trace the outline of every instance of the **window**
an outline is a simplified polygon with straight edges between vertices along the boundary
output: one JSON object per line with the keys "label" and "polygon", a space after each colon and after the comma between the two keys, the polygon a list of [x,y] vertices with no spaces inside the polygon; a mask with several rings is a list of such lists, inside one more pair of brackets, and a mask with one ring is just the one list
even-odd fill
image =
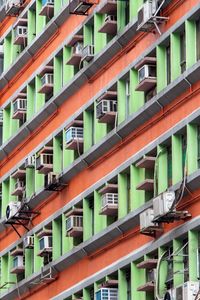
{"label": "window", "polygon": [[183,73],[186,69],[186,46],[185,35],[185,31],[181,33],[180,36],[180,59],[181,73]]}

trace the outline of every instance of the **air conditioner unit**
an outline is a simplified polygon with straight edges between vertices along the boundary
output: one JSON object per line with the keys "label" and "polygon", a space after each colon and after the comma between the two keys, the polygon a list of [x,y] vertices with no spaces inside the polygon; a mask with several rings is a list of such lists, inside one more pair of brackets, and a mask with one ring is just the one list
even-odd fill
{"label": "air conditioner unit", "polygon": [[147,0],[140,8],[138,11],[138,25],[137,30],[144,29],[144,30],[147,29],[152,26],[152,23],[149,23],[150,20],[153,16],[156,11],[156,0]]}
{"label": "air conditioner unit", "polygon": [[34,168],[35,164],[35,156],[28,156],[25,160],[25,168]]}
{"label": "air conditioner unit", "polygon": [[11,273],[20,273],[20,271],[24,271],[24,256],[22,255],[18,255],[14,257],[13,260],[13,266],[11,270]]}
{"label": "air conditioner unit", "polygon": [[45,73],[41,79],[41,82],[42,86],[47,85],[53,85],[53,74],[51,73],[46,73],[46,75]]}
{"label": "air conditioner unit", "polygon": [[40,170],[44,168],[49,170],[47,171],[50,171],[53,167],[53,154],[49,153],[43,153],[39,155],[36,159],[36,170]]}
{"label": "air conditioner unit", "polygon": [[153,205],[154,217],[155,219],[162,216],[166,215],[170,210],[171,209],[173,204],[175,200],[175,192],[171,191],[172,192],[165,192],[156,197],[153,201]]}
{"label": "air conditioner unit", "polygon": [[59,176],[58,174],[53,172],[48,172],[50,173],[46,174],[45,179],[45,187],[49,187],[47,186],[54,184],[58,182],[58,178]]}
{"label": "air conditioner unit", "polygon": [[83,45],[81,42],[77,42],[73,47],[72,53],[78,55],[82,55]]}
{"label": "air conditioner unit", "polygon": [[140,229],[141,231],[148,230],[148,228],[152,228],[156,226],[154,222],[153,224],[154,214],[154,210],[151,208],[150,208],[146,210],[140,214]]}
{"label": "air conditioner unit", "polygon": [[106,100],[104,99],[102,100],[97,104],[96,109],[96,115],[97,119],[98,119],[102,118],[105,114],[113,112],[117,112],[117,101],[115,100]]}
{"label": "air conditioner unit", "polygon": [[66,144],[68,144],[72,142],[73,140],[77,140],[78,141],[83,140],[83,128],[81,127],[70,127],[66,130],[65,135],[65,140]]}
{"label": "air conditioner unit", "polygon": [[39,246],[40,252],[51,252],[52,250],[52,236],[43,236],[39,241]]}
{"label": "air conditioner unit", "polygon": [[83,216],[72,215],[70,216],[66,219],[66,231],[68,232],[76,228],[78,228],[82,229],[83,227]]}
{"label": "air conditioner unit", "polygon": [[117,21],[117,17],[114,15],[108,15],[106,16],[105,17],[104,23],[105,22],[116,22]]}
{"label": "air conditioner unit", "polygon": [[19,211],[21,207],[21,203],[22,202],[18,201],[17,202],[11,201],[8,205],[6,209],[6,220],[8,220],[15,216],[17,216],[17,214]]}
{"label": "air conditioner unit", "polygon": [[26,236],[23,241],[24,248],[28,249],[32,249],[34,246],[34,236]]}
{"label": "air conditioner unit", "polygon": [[102,288],[98,290],[95,293],[95,300],[118,300],[118,289],[116,288]]}
{"label": "air conditioner unit", "polygon": [[179,300],[195,300],[197,294],[199,290],[199,282],[195,282],[190,281],[186,282],[182,285],[170,290],[166,292],[164,299]]}
{"label": "air conditioner unit", "polygon": [[94,46],[92,45],[88,45],[84,47],[82,51],[82,60],[84,60],[88,62],[94,57]]}
{"label": "air conditioner unit", "polygon": [[25,99],[17,98],[13,103],[13,118],[20,119],[26,114],[27,108],[27,100]]}
{"label": "air conditioner unit", "polygon": [[106,194],[102,195],[102,209],[106,206],[111,206],[115,207],[114,206],[118,207],[118,193],[104,193]]}
{"label": "air conditioner unit", "polygon": [[22,1],[20,0],[7,0],[5,3],[5,10],[7,15],[12,15],[10,16],[16,15],[18,14],[20,10],[22,5]]}
{"label": "air conditioner unit", "polygon": [[138,79],[140,84],[143,80],[148,79],[156,79],[156,66],[154,65],[143,65],[138,71]]}
{"label": "air conditioner unit", "polygon": [[20,37],[26,38],[27,36],[27,26],[17,26],[15,30],[15,38]]}

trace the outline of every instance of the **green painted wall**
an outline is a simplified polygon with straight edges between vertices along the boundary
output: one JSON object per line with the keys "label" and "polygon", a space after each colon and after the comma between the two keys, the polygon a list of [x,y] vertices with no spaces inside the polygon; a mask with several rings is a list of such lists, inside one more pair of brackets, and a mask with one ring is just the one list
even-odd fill
{"label": "green painted wall", "polygon": [[70,81],[73,78],[74,74],[74,66],[70,65],[67,65],[66,63],[71,56],[71,47],[64,47],[63,50],[63,85]]}
{"label": "green painted wall", "polygon": [[39,14],[41,10],[42,6],[42,0],[36,0],[36,35],[37,35],[42,31],[45,26],[46,22],[46,17],[44,16],[40,16]]}
{"label": "green painted wall", "polygon": [[27,87],[27,120],[28,120],[34,115],[35,111],[35,85],[33,84],[28,84]]}
{"label": "green painted wall", "polygon": [[173,135],[172,138],[172,184],[175,184],[182,180],[183,175],[182,160],[183,162],[182,147],[182,136],[180,135]]}
{"label": "green painted wall", "polygon": [[90,206],[89,200],[86,198],[84,199],[83,200],[83,241],[87,240],[88,239],[92,236],[93,232],[93,227],[92,220],[93,210]]}
{"label": "green painted wall", "polygon": [[64,214],[62,216],[62,254],[63,254],[69,251],[73,248],[73,238],[71,237],[66,236],[66,218]]}
{"label": "green painted wall", "polygon": [[94,108],[94,143],[96,143],[100,141],[105,135],[106,137],[107,131],[107,125],[102,123],[99,123],[96,117],[96,103],[95,101]]}
{"label": "green painted wall", "polygon": [[130,114],[135,112],[141,107],[144,105],[144,93],[139,91],[135,91],[136,88],[138,84],[138,71],[133,69],[131,69],[130,72],[130,103],[129,110]]}
{"label": "green painted wall", "polygon": [[61,90],[62,86],[62,81],[63,83],[62,76],[63,72],[62,67],[63,65],[62,56],[55,56],[54,59],[54,83],[53,94],[55,95]]}
{"label": "green painted wall", "polygon": [[175,80],[181,73],[180,60],[180,35],[177,33],[172,33],[170,37],[171,47],[171,81]]}
{"label": "green painted wall", "polygon": [[[183,283],[184,281],[184,276],[183,272],[180,272],[184,270],[183,260],[183,256],[181,256],[183,253],[183,251],[178,252],[178,255],[174,256],[173,259],[173,263],[174,283],[174,287],[175,287]],[[182,241],[176,239],[174,240],[173,241],[173,252],[177,252],[177,250],[181,249],[182,245],[183,247]]]}
{"label": "green painted wall", "polygon": [[132,262],[131,265],[131,289],[132,293],[131,300],[139,299],[142,300],[146,300],[145,293],[146,292],[137,291],[137,288],[142,285],[145,284],[146,279],[145,278],[145,270],[143,269],[138,269],[136,264],[140,262]]}
{"label": "green painted wall", "polygon": [[53,220],[52,225],[52,232],[53,244],[53,248],[52,259],[54,260],[58,258],[62,255],[62,218],[57,218],[59,219]]}
{"label": "green painted wall", "polygon": [[90,148],[93,144],[94,143],[93,139],[93,135],[94,127],[93,129],[94,114],[93,110],[85,110],[83,114],[83,118],[84,126],[83,125],[84,131],[84,152],[85,152],[90,149]]}
{"label": "green painted wall", "polygon": [[158,163],[157,172],[157,188],[157,193],[159,194],[167,189],[168,185],[168,180],[167,163],[167,152],[164,146],[158,146],[157,153],[159,153],[159,155],[157,159]]}
{"label": "green painted wall", "polygon": [[118,270],[118,295],[119,299],[125,299],[123,300],[127,299],[127,287],[126,272],[125,270]]}
{"label": "green painted wall", "polygon": [[28,12],[28,36],[27,41],[28,39],[28,45],[33,41],[36,35],[36,14],[35,10],[29,9]]}
{"label": "green painted wall", "polygon": [[143,3],[143,0],[129,0],[129,4],[130,16],[130,20],[134,20],[133,19],[137,18],[138,10]]}
{"label": "green painted wall", "polygon": [[10,136],[10,106],[6,108],[3,111],[3,143],[8,140],[8,139]]}
{"label": "green painted wall", "polygon": [[107,227],[107,220],[106,216],[101,215],[99,214],[101,207],[101,195],[96,191],[94,191],[94,234],[98,233],[99,232],[105,228]]}
{"label": "green painted wall", "polygon": [[[124,80],[118,80],[117,85],[118,104],[118,124],[119,124],[125,120],[126,116],[126,84]],[[120,0],[119,2],[121,2]]]}
{"label": "green painted wall", "polygon": [[127,174],[122,173],[118,175],[118,217],[119,219],[127,215],[128,211],[128,202],[127,204],[128,195],[127,182],[128,178]]}
{"label": "green painted wall", "polygon": [[104,22],[104,15],[96,13],[94,15],[94,46],[95,54],[96,54],[102,50],[105,47],[106,43],[106,34],[98,32],[98,31]]}
{"label": "green painted wall", "polygon": [[54,156],[53,163],[53,172],[60,173],[61,173],[61,172],[63,168],[62,155],[63,157],[62,151],[63,153],[62,148],[62,136],[57,136],[53,138],[53,152]]}
{"label": "green painted wall", "polygon": [[34,168],[26,168],[26,197],[30,197],[34,194],[35,190],[35,172]]}
{"label": "green painted wall", "polygon": [[37,112],[44,106],[45,102],[45,94],[40,93],[38,92],[41,86],[41,80],[40,76],[36,76],[35,81],[36,98],[35,108],[35,112]]}
{"label": "green painted wall", "polygon": [[198,263],[197,256],[197,249],[199,248],[198,237],[198,232],[194,231],[189,231],[188,234],[188,250],[189,258],[188,256],[189,261],[189,265],[188,263],[189,269],[189,280],[193,281],[197,281],[199,277]]}
{"label": "green painted wall", "polygon": [[131,193],[130,191],[131,205],[131,210],[133,210],[139,207],[145,203],[145,192],[140,190],[137,190],[136,188],[141,181],[144,180],[145,176],[145,174],[144,169],[137,168],[136,166],[132,165],[130,169],[130,185]]}
{"label": "green painted wall", "polygon": [[33,252],[34,258],[34,272],[36,272],[40,271],[40,270],[43,265],[43,260],[40,256],[36,255],[39,253],[39,239],[35,233],[34,236],[34,254]]}
{"label": "green painted wall", "polygon": [[167,86],[167,72],[166,55],[166,48],[163,46],[157,46],[156,49],[157,63],[156,68],[157,66],[157,92],[159,92]]}
{"label": "green painted wall", "polygon": [[32,274],[34,270],[34,259],[33,254],[34,256],[34,250],[32,249],[25,249],[25,278],[26,278]]}
{"label": "green painted wall", "polygon": [[190,174],[198,169],[198,152],[197,137],[197,133],[198,133],[196,124],[188,124],[187,127],[187,166],[188,174]]}
{"label": "green painted wall", "polygon": [[11,47],[12,38],[11,35],[9,35],[5,37],[4,42],[4,71],[8,69],[8,68],[11,64],[12,61],[11,50],[12,45]]}
{"label": "green painted wall", "polygon": [[63,168],[65,168],[69,166],[74,160],[75,159],[75,155],[74,150],[66,149],[65,146],[65,130],[63,130]]}
{"label": "green painted wall", "polygon": [[185,25],[186,43],[186,68],[188,68],[192,66],[196,61],[196,48],[197,50],[196,43],[196,22],[192,20],[186,20]]}

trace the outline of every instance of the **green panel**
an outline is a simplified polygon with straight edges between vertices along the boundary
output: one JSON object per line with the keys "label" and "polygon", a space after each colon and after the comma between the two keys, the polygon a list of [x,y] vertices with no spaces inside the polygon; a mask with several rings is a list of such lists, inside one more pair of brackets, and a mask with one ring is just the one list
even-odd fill
{"label": "green panel", "polygon": [[12,118],[13,114],[13,106],[11,103],[10,114],[10,136],[13,136],[14,133],[16,133],[19,127],[19,120],[14,119]]}
{"label": "green panel", "polygon": [[[155,175],[155,181],[157,178],[158,194],[159,194],[166,190],[168,187],[168,181],[167,158],[167,152],[164,146],[158,146],[157,153],[158,151],[157,166],[157,171]],[[157,194],[156,191],[154,191],[155,195]]]}
{"label": "green panel", "polygon": [[62,169],[62,165],[63,165],[62,161],[62,157],[63,157],[61,145],[62,145],[62,138],[61,136],[57,136],[53,138],[53,152],[54,156],[53,163],[53,172],[60,173],[61,173]]}
{"label": "green panel", "polygon": [[105,47],[106,43],[106,34],[98,32],[98,31],[104,22],[104,18],[105,16],[101,14],[95,13],[94,18],[94,48],[95,54],[96,54],[102,50]]}
{"label": "green panel", "polygon": [[35,86],[32,84],[28,84],[27,87],[27,120],[29,120],[33,115],[35,111],[34,105],[35,103]]}
{"label": "green panel", "polygon": [[29,9],[28,12],[28,40],[27,38],[28,42],[28,45],[32,42],[35,37],[36,33],[36,14],[35,10]]}
{"label": "green panel", "polygon": [[[118,102],[118,124],[119,124],[125,120],[126,116],[126,85],[124,80],[118,80],[117,85]],[[120,0],[119,2],[121,2]]]}
{"label": "green panel", "polygon": [[138,10],[143,3],[143,0],[129,0],[129,4],[130,16],[130,20],[137,18]]}
{"label": "green panel", "polygon": [[74,150],[65,149],[65,130],[63,130],[63,168],[66,168],[68,166],[74,161],[75,157]]}
{"label": "green panel", "polygon": [[44,186],[44,176],[43,174],[39,174],[37,170],[35,172],[35,192],[36,192]]}
{"label": "green panel", "polygon": [[[166,284],[165,284],[167,276],[168,268],[168,264],[166,260],[164,258],[160,264],[159,279],[159,295],[162,296],[166,291]],[[161,255],[162,255],[167,251],[163,248],[158,248],[158,256],[161,257]]]}
{"label": "green panel", "polygon": [[10,200],[8,199],[10,199],[9,195],[10,197],[9,192],[9,180],[5,180],[7,181],[3,181],[2,184],[2,216],[5,216],[6,212],[6,208]]}
{"label": "green panel", "polygon": [[94,191],[94,234],[98,233],[99,232],[107,227],[107,217],[99,214],[101,207],[101,195],[96,191]]}
{"label": "green panel", "polygon": [[95,100],[94,107],[95,105],[94,110],[94,143],[96,143],[100,141],[105,135],[106,137],[107,131],[107,125],[105,124],[99,123],[97,118],[96,117],[96,104],[97,104]]}
{"label": "green panel", "polygon": [[83,199],[83,225],[84,223],[83,230],[83,241],[87,240],[88,239],[92,236],[93,232],[93,228],[92,219],[93,211],[91,207],[90,209],[89,200],[87,199]]}
{"label": "green panel", "polygon": [[142,285],[145,284],[145,279],[146,281],[145,274],[145,270],[143,269],[138,269],[136,265],[138,264],[134,262],[132,262],[131,265],[131,289],[132,295],[131,299],[134,300],[146,300],[145,297],[146,299],[145,294],[146,296],[145,292],[137,291],[137,288]]}
{"label": "green panel", "polygon": [[127,174],[119,174],[118,177],[118,217],[119,219],[127,215],[128,211],[128,205],[127,201],[128,197],[128,193],[127,178],[128,178]]}
{"label": "green panel", "polygon": [[71,56],[71,47],[64,47],[63,50],[63,85],[70,81],[73,78],[74,74],[74,66],[71,65],[67,65],[66,63],[69,59]]}
{"label": "green panel", "polygon": [[6,108],[3,111],[3,143],[8,140],[8,139],[10,136],[10,106]]}
{"label": "green panel", "polygon": [[180,135],[172,135],[172,184],[176,184],[178,182],[182,180],[183,175],[182,160],[183,162],[182,151],[182,136]]}
{"label": "green panel", "polygon": [[53,220],[52,225],[52,232],[53,244],[53,248],[52,259],[54,260],[60,257],[62,253],[62,220],[63,219],[59,218],[55,220]]}
{"label": "green panel", "polygon": [[183,272],[184,268],[183,259],[182,253],[183,255],[183,251],[178,251],[178,253],[177,252],[177,250],[181,249],[182,245],[183,247],[182,241],[176,239],[174,240],[173,241],[173,252],[176,252],[178,255],[174,256],[173,259],[173,268],[174,278],[173,276],[174,282],[174,287],[175,287],[182,284],[184,281],[184,276]]}
{"label": "green panel", "polygon": [[189,265],[188,263],[189,269],[189,280],[192,281],[198,281],[199,279],[198,262],[197,255],[199,246],[198,245],[198,232],[194,231],[189,231],[188,234],[188,243]]}
{"label": "green panel", "polygon": [[157,46],[156,50],[157,60],[157,92],[159,92],[164,88],[167,86],[167,75],[166,52],[166,48],[162,46]]}
{"label": "green panel", "polygon": [[34,267],[33,264],[34,260],[33,253],[34,255],[33,249],[25,249],[25,278],[26,278],[32,274],[34,270],[33,267]]}
{"label": "green panel", "polygon": [[[15,282],[17,281],[16,274],[14,274],[10,273],[11,268],[12,270],[13,264],[13,256],[9,255],[8,258],[8,267],[7,274],[8,272],[7,279],[8,277],[8,282]],[[8,284],[7,287],[11,287],[13,286],[12,284]]]}
{"label": "green panel", "polygon": [[63,66],[62,57],[60,56],[55,56],[54,59],[54,83],[53,94],[55,95],[61,90],[62,86],[62,72],[63,74],[62,67]]}
{"label": "green panel", "polygon": [[90,293],[89,289],[85,288],[83,290],[83,300],[91,300]]}
{"label": "green panel", "polygon": [[10,197],[9,195],[9,201],[16,201],[17,200],[17,196],[13,196],[10,194],[14,191],[15,187],[16,179],[15,179],[11,177],[10,176],[9,189],[9,193]]}
{"label": "green panel", "polygon": [[196,43],[196,22],[192,20],[186,20],[185,26],[186,42],[186,68],[188,68],[192,66],[196,61],[196,48],[197,50]]}
{"label": "green panel", "polygon": [[66,218],[64,214],[62,216],[62,254],[63,254],[69,251],[73,248],[73,238],[71,237],[66,236]]}
{"label": "green panel", "polygon": [[126,1],[117,1],[117,27],[118,31],[122,31],[124,28],[126,24],[126,10],[125,12],[126,6]]}
{"label": "green panel", "polygon": [[125,299],[123,300],[127,299],[127,285],[126,274],[126,270],[118,270],[118,287],[119,287],[118,291],[118,295],[119,299]]}
{"label": "green panel", "polygon": [[93,26],[88,24],[85,24],[83,27],[83,34],[84,46],[88,45],[93,44]]}
{"label": "green panel", "polygon": [[7,36],[6,36],[4,40],[4,71],[8,69],[8,68],[11,64],[12,60],[11,59],[11,39],[12,41],[11,35]]}
{"label": "green panel", "polygon": [[188,174],[190,174],[197,170],[198,168],[198,140],[197,135],[198,137],[198,132],[197,125],[193,124],[188,124],[187,127],[187,166]]}
{"label": "green panel", "polygon": [[39,246],[39,239],[35,233],[34,235],[34,272],[40,271],[40,270],[43,265],[43,259],[39,256],[38,255],[40,249]]}
{"label": "green panel", "polygon": [[177,33],[172,33],[170,37],[171,45],[171,81],[175,80],[181,73],[180,60],[180,35]]}
{"label": "green panel", "polygon": [[[8,254],[7,254],[1,257],[1,284],[3,284],[7,282],[8,282]],[[5,287],[7,288],[10,286],[8,285]]]}
{"label": "green panel", "polygon": [[42,6],[42,0],[36,0],[36,36],[40,33],[45,26],[46,22],[46,17],[44,16],[40,16],[39,14],[41,10]]}
{"label": "green panel", "polygon": [[62,0],[56,0],[54,3],[54,16],[59,12],[62,6]]}
{"label": "green panel", "polygon": [[26,197],[30,197],[34,194],[35,190],[35,172],[34,168],[26,168]]}
{"label": "green panel", "polygon": [[19,55],[21,51],[21,47],[18,45],[16,45],[14,44],[15,34],[14,30],[12,30],[11,46],[11,62],[13,63],[16,59],[18,55]]}
{"label": "green panel", "polygon": [[45,102],[45,94],[39,93],[38,90],[40,89],[41,85],[41,80],[40,76],[37,75],[35,79],[35,83],[36,95],[36,107],[35,111],[37,112],[44,106]]}
{"label": "green panel", "polygon": [[83,117],[84,127],[83,125],[84,131],[84,152],[85,152],[90,149],[90,148],[93,144],[93,130],[94,132],[93,123],[93,116],[94,112],[91,110],[87,110],[83,112]]}
{"label": "green panel", "polygon": [[138,84],[138,71],[133,69],[131,69],[130,72],[130,99],[129,110],[130,114],[137,111],[138,109],[144,105],[144,93],[139,91],[135,91],[136,88]]}
{"label": "green panel", "polygon": [[132,165],[130,168],[130,206],[131,210],[137,209],[138,207],[142,206],[145,202],[145,192],[140,190],[137,190],[136,188],[141,181],[144,180],[145,176],[145,174],[144,169],[138,168],[136,166]]}

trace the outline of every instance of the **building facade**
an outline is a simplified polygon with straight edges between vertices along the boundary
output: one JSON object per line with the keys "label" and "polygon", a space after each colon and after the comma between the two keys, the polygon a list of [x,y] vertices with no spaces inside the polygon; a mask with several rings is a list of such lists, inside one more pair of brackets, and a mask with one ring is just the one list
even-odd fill
{"label": "building facade", "polygon": [[0,207],[0,300],[12,299],[95,300],[200,300],[200,106],[200,0],[29,0],[1,0],[0,5]]}

